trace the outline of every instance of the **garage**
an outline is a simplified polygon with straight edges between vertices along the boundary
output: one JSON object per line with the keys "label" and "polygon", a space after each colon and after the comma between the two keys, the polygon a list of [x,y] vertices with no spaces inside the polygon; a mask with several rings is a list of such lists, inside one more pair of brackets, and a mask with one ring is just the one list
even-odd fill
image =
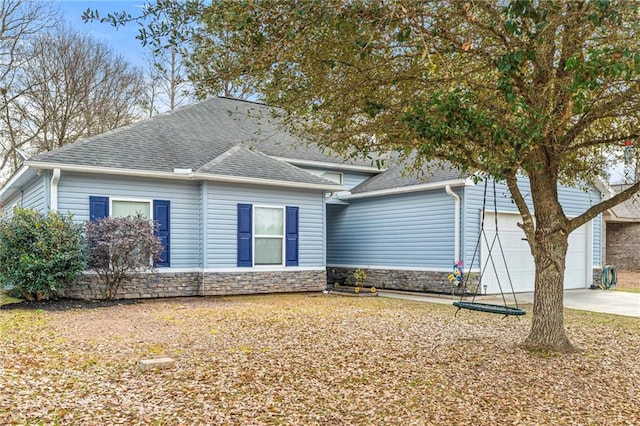
{"label": "garage", "polygon": [[[516,224],[521,221],[519,214],[507,213],[497,213],[499,235],[505,255],[506,266],[498,245],[498,241],[494,239],[496,232],[494,212],[487,212],[485,219],[485,230],[487,241],[482,240],[481,249],[481,264],[484,269],[484,274],[482,279],[483,291],[489,294],[500,293],[502,285],[502,291],[506,293],[511,291],[506,267],[513,285],[514,292],[530,292],[534,290],[535,270],[534,261],[523,231]],[[589,223],[571,233],[569,240],[569,247],[567,255],[565,277],[565,289],[587,288],[590,284],[590,244],[588,231]],[[489,247],[493,242],[493,247],[489,257]]]}

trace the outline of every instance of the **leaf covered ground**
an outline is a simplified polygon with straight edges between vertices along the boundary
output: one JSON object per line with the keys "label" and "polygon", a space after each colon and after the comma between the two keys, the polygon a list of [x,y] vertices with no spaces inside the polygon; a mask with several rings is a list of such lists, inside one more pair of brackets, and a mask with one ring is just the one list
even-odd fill
{"label": "leaf covered ground", "polygon": [[[531,315],[518,319],[464,311],[454,317],[454,307],[383,298],[352,298],[311,294],[215,298],[192,298],[157,300],[88,309],[52,310],[0,310],[0,424],[139,424],[162,425],[221,424],[284,424],[315,425],[354,424],[451,425],[518,424],[635,425],[640,417],[640,319],[566,310],[566,327],[571,340],[584,352],[565,355],[526,352],[518,346],[529,330]],[[177,361],[174,369],[139,372],[139,360],[167,355]]]}

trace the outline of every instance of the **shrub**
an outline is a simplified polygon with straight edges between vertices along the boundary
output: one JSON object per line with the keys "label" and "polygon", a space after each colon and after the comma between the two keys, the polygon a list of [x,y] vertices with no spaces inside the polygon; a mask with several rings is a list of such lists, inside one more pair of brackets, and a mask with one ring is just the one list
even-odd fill
{"label": "shrub", "polygon": [[15,207],[12,216],[0,219],[0,278],[3,287],[18,293],[28,300],[37,300],[46,299],[60,295],[64,287],[75,283],[85,266],[85,256],[84,245],[81,233],[82,226],[74,223],[71,215],[64,215],[54,212],[46,214],[33,210]]}
{"label": "shrub", "polygon": [[104,297],[108,299],[115,298],[122,281],[128,278],[134,273],[153,270],[153,262],[157,261],[163,249],[160,239],[153,234],[155,227],[153,222],[139,214],[122,218],[108,217],[87,223],[85,232],[88,249],[88,267],[98,275],[99,279],[105,287]]}
{"label": "shrub", "polygon": [[355,281],[355,285],[357,288],[365,286],[367,277],[366,271],[365,270],[361,268],[357,268],[354,272],[353,276]]}

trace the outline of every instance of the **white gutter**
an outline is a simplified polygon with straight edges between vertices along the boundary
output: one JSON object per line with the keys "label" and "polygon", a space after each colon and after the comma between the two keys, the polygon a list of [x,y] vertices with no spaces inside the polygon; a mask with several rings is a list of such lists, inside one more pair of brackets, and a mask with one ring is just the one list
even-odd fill
{"label": "white gutter", "polygon": [[447,194],[454,198],[455,209],[454,214],[454,263],[460,261],[460,224],[461,206],[460,197],[452,190],[450,185],[448,184],[444,187]]}
{"label": "white gutter", "polygon": [[462,186],[473,185],[473,181],[470,179],[454,179],[456,180],[441,181],[437,182],[413,185],[403,187],[399,187],[381,190],[378,190],[353,194],[339,195],[340,200],[347,200],[374,197],[409,193],[437,189],[447,188],[445,186]]}
{"label": "white gutter", "polygon": [[387,170],[387,168],[380,168],[372,166],[362,166],[328,162],[309,160],[296,159],[284,157],[279,157],[273,156],[271,158],[286,162],[287,163],[295,165],[319,167],[320,168],[327,168],[343,170],[356,171],[370,173],[381,173]]}
{"label": "white gutter", "polygon": [[180,180],[198,180],[215,181],[231,183],[277,186],[282,187],[323,190],[333,192],[344,191],[345,187],[341,185],[323,184],[316,184],[275,180],[211,174],[205,173],[184,173],[137,170],[122,168],[99,167],[99,166],[88,167],[83,165],[61,164],[34,161],[28,163],[29,167],[48,170],[59,169],[63,171],[85,173],[105,174],[110,175],[129,176],[151,178],[158,178]]}
{"label": "white gutter", "polygon": [[58,183],[60,179],[61,173],[60,168],[54,168],[53,171],[51,180],[50,185],[50,211],[56,212],[58,208]]}
{"label": "white gutter", "polygon": [[343,185],[319,184],[315,184],[283,181],[267,179],[244,177],[240,177],[221,175],[198,173],[193,173],[193,178],[200,180],[215,181],[233,183],[253,184],[297,188],[316,189],[335,192],[347,189]]}

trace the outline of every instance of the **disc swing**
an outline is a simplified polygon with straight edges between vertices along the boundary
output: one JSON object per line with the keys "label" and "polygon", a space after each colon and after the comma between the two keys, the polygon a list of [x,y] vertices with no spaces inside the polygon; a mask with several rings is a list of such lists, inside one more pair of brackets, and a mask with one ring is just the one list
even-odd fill
{"label": "disc swing", "polygon": [[[458,308],[455,315],[462,309],[498,314],[506,316],[518,316],[525,315],[527,312],[519,307],[516,297],[498,230],[498,222],[496,188],[495,180],[493,180],[493,192],[495,233],[490,244],[485,231],[485,211],[487,196],[488,179],[485,179],[485,184],[483,198],[482,217],[479,237],[472,258],[470,265],[473,265],[479,252],[480,245],[483,239],[488,249],[487,254],[487,259],[481,269],[478,288],[481,288],[483,278],[490,261],[493,268],[500,291],[501,296],[504,303],[503,305],[476,302],[475,299],[478,292],[474,292],[473,297],[471,301],[463,301],[469,280],[470,274],[466,274],[462,283],[462,292],[460,300],[452,304]],[[506,273],[514,300],[515,306],[509,306],[506,301],[492,252],[497,242],[505,268]]]}

